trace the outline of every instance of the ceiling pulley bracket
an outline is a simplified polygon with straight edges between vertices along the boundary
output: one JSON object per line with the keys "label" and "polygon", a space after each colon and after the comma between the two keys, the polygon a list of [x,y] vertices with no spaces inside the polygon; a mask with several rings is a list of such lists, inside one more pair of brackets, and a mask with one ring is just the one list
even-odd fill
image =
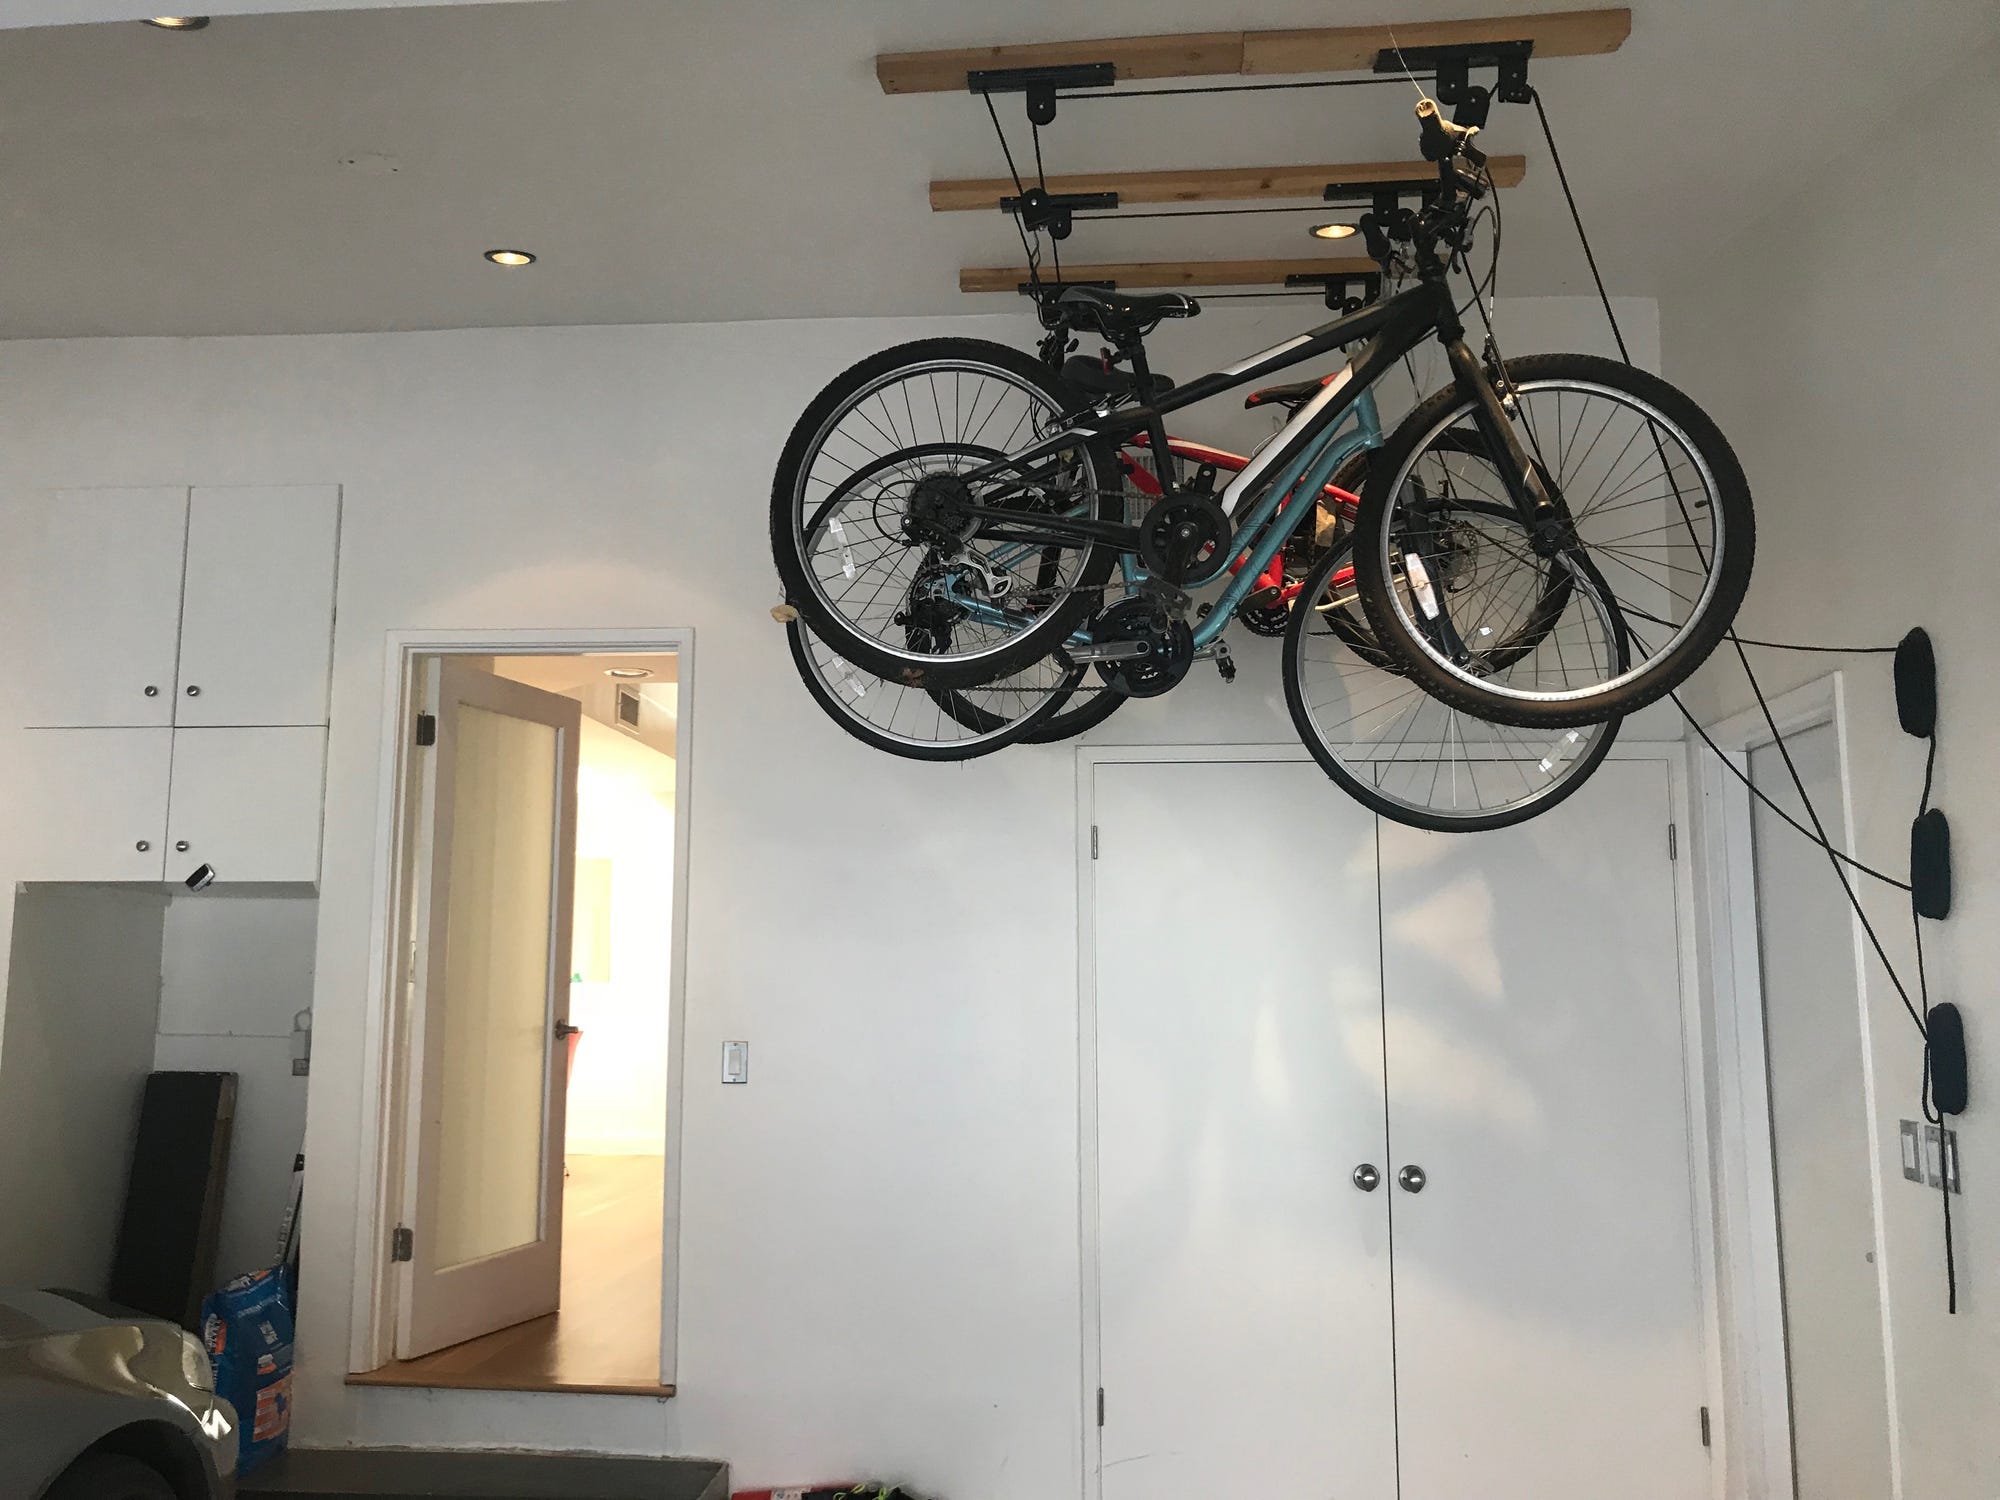
{"label": "ceiling pulley bracket", "polygon": [[1003,212],[1018,215],[1024,229],[1030,232],[1046,229],[1053,239],[1068,239],[1073,227],[1073,214],[1080,211],[1109,211],[1118,209],[1119,198],[1116,192],[1056,194],[1040,187],[1030,187],[1020,195],[1001,198],[999,206]]}
{"label": "ceiling pulley bracket", "polygon": [[1001,69],[969,70],[966,75],[968,91],[976,94],[1023,93],[1026,97],[1026,113],[1030,122],[1038,126],[1050,124],[1056,118],[1058,94],[1061,90],[1110,88],[1116,81],[1116,65],[1109,62]]}
{"label": "ceiling pulley bracket", "polygon": [[[1532,39],[1383,49],[1377,54],[1372,71],[1382,75],[1430,71],[1435,77],[1435,96],[1440,103],[1456,106],[1455,124],[1483,126],[1493,98],[1510,103],[1528,103],[1533,96],[1528,80],[1528,62],[1534,44]],[[1474,68],[1494,67],[1497,75],[1493,89],[1470,82],[1470,71]]]}
{"label": "ceiling pulley bracket", "polygon": [[1324,294],[1326,306],[1334,312],[1352,312],[1381,298],[1383,279],[1379,272],[1353,273],[1330,273],[1297,273],[1286,276],[1285,285],[1289,288],[1319,288]]}

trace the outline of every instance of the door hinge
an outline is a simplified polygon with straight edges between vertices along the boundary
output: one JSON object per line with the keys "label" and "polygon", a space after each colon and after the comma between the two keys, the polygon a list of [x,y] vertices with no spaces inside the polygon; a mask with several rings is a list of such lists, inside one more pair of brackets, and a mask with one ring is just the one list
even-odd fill
{"label": "door hinge", "polygon": [[435,715],[427,712],[422,712],[416,717],[415,734],[415,745],[422,747],[434,746],[436,742],[437,720]]}
{"label": "door hinge", "polygon": [[1677,861],[1678,854],[1677,849],[1677,826],[1670,822],[1667,831],[1667,845],[1670,862]]}
{"label": "door hinge", "polygon": [[414,1240],[412,1228],[398,1224],[392,1232],[390,1258],[392,1262],[410,1262],[413,1258],[413,1246]]}
{"label": "door hinge", "polygon": [[1699,1426],[1701,1441],[1704,1448],[1711,1448],[1711,1426],[1709,1409],[1704,1405],[1699,1408]]}
{"label": "door hinge", "polygon": [[1096,1394],[1096,1424],[1100,1429],[1105,1425],[1105,1393],[1103,1387],[1098,1387]]}
{"label": "door hinge", "polygon": [[1092,825],[1090,841],[1091,858],[1096,861],[1099,857],[1100,847],[1099,829],[1097,825]]}

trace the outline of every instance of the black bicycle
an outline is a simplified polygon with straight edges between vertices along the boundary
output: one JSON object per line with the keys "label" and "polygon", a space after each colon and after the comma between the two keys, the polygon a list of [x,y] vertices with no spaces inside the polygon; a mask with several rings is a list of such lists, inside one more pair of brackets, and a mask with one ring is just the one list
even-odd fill
{"label": "black bicycle", "polygon": [[[1697,668],[1729,628],[1750,579],[1755,531],[1747,485],[1727,441],[1694,401],[1661,379],[1618,362],[1570,353],[1501,360],[1489,337],[1483,358],[1470,348],[1448,277],[1471,251],[1477,204],[1493,189],[1472,127],[1449,123],[1428,98],[1418,105],[1423,152],[1439,176],[1424,204],[1374,228],[1413,276],[1408,288],[1173,390],[1156,390],[1142,339],[1164,319],[1198,314],[1193,297],[1065,287],[1056,304],[1066,320],[1104,335],[1134,376],[1129,387],[1084,407],[1042,361],[1001,344],[932,339],[884,351],[836,378],[797,423],[777,468],[771,541],[786,597],[822,645],[881,680],[946,693],[1000,681],[1046,660],[1065,671],[1092,664],[1125,682],[1173,683],[1197,654],[1212,649],[1256,579],[1313,509],[1282,504],[1289,493],[1313,494],[1356,451],[1375,448],[1351,538],[1355,590],[1373,642],[1440,702],[1498,724],[1554,729],[1602,722],[1662,698]],[[1314,358],[1352,349],[1349,360],[1219,492],[1179,470],[1167,445],[1167,415]],[[1400,361],[1432,337],[1445,349],[1453,383],[1418,405],[1384,441],[1372,428],[1371,390]],[[1127,518],[1116,453],[1134,440],[1150,448],[1163,493],[1138,520]],[[1236,572],[1208,612],[1198,614],[1190,592],[1223,576]],[[1467,537],[1478,535],[1479,589],[1463,591]]]}

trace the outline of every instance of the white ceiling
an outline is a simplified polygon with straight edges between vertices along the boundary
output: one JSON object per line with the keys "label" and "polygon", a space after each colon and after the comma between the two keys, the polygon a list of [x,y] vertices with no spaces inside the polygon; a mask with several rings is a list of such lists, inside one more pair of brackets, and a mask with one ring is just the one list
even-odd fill
{"label": "white ceiling", "polygon": [[[1092,0],[602,0],[333,10],[294,0],[288,14],[218,15],[206,31],[175,35],[114,18],[145,12],[111,0],[0,0],[0,337],[315,331],[955,312],[1012,305],[955,291],[958,266],[1016,262],[1014,230],[1000,215],[931,215],[927,179],[1003,170],[983,108],[966,95],[884,97],[871,74],[876,51],[1138,32],[1419,19],[1528,9],[1520,0]],[[1651,292],[1801,169],[1834,158],[1879,116],[1919,99],[1936,59],[2000,33],[2000,8],[1984,0],[1636,0],[1633,38],[1613,56],[1534,64],[1614,291]],[[1413,154],[1408,93],[1385,87],[1066,104],[1043,140],[1050,171],[1376,159]],[[1530,157],[1528,183],[1508,195],[1502,291],[1555,294],[1588,286],[1529,109],[1496,108],[1488,147]],[[1080,225],[1065,255],[1106,260],[1312,254],[1305,213]],[[506,272],[479,259],[495,245],[535,250],[539,265]],[[1025,150],[1020,102],[1002,100],[1002,119]]]}

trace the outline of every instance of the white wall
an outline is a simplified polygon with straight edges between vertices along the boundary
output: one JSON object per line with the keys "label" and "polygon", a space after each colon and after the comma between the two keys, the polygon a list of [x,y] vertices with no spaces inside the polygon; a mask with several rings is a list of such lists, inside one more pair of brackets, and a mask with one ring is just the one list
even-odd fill
{"label": "white wall", "polygon": [[293,1161],[303,1142],[309,1079],[292,1075],[292,1022],[297,1012],[312,1006],[317,903],[309,894],[236,894],[219,887],[198,895],[177,895],[167,905],[160,969],[160,1011],[153,1065],[158,1068],[235,1072],[238,1076],[236,1112],[217,1253],[216,1282],[272,1264],[291,1183]]}
{"label": "white wall", "polygon": [[[165,341],[89,341],[0,345],[0,494],[39,485],[337,480],[345,493],[319,933],[296,1437],[301,1441],[578,1447],[726,1456],[745,1486],[883,1470],[944,1494],[1017,1500],[1077,1490],[1081,1438],[1075,1008],[1074,759],[1071,747],[1019,748],[971,765],[920,765],[871,752],[827,723],[800,687],[769,607],[779,596],[766,545],[770,469],[793,418],[832,374],[891,342],[953,330],[1028,343],[1033,324],[1015,317]],[[365,1188],[356,1154],[375,883],[385,632],[397,628],[693,626],[698,685],[681,710],[692,777],[690,879],[678,1397],[672,1401],[346,1388],[354,1225]],[[1123,709],[1097,736],[1108,741],[1288,741],[1275,643],[1243,638],[1233,688],[1203,667],[1173,696]],[[1320,313],[1308,302],[1229,304],[1158,339],[1159,364],[1184,378],[1290,334]],[[1501,306],[1510,349],[1606,346],[1593,305],[1566,300]],[[716,1064],[723,1038],[753,1041],[751,1085],[720,1086]],[[1224,411],[1188,435],[1223,439],[1263,425]],[[1657,349],[1650,303],[1625,310],[1643,359]],[[0,610],[19,587],[0,577]]]}
{"label": "white wall", "polygon": [[26,888],[11,901],[13,937],[4,1030],[0,1030],[0,1285],[67,1286],[103,1295],[125,1197],[145,1077],[154,1067],[153,1040],[160,995],[161,896],[134,889],[47,885]]}
{"label": "white wall", "polygon": [[[1938,1195],[1901,1180],[1896,1120],[1916,1116],[1922,1047],[1877,963],[1866,974],[1875,1096],[1874,1143],[1884,1180],[1885,1266],[1899,1407],[1904,1496],[1926,1500],[1990,1500],[2000,1482],[1992,1419],[2000,1407],[1999,1125],[1991,1102],[2000,1056],[1993,976],[2000,968],[2000,792],[1993,777],[2000,699],[1992,689],[1991,645],[2000,627],[2000,540],[1994,519],[2000,479],[2000,386],[1993,333],[2000,327],[2000,285],[1990,264],[2000,225],[1992,164],[2000,154],[2000,48],[1953,60],[1898,120],[1844,123],[1839,163],[1805,179],[1762,220],[1727,239],[1661,304],[1667,374],[1697,396],[1731,436],[1751,480],[1759,525],[1757,571],[1739,624],[1746,635],[1806,642],[1889,643],[1921,623],[1939,652],[1941,744],[1936,799],[1953,820],[1955,914],[1926,938],[1932,997],[1966,1007],[1974,1106],[1960,1123],[1964,1196],[1954,1201],[1960,1315],[1946,1317]],[[1908,832],[1922,777],[1922,746],[1897,729],[1888,657],[1832,658],[1760,653],[1754,658],[1767,691],[1789,688],[1839,665],[1848,671],[1851,761],[1858,856],[1893,872],[1908,868]],[[1863,881],[1870,911],[1901,971],[1915,979],[1907,899]],[[1734,657],[1724,655],[1698,679],[1700,699],[1719,716],[1751,702]]]}
{"label": "white wall", "polygon": [[665,1146],[673,900],[675,762],[623,732],[587,718],[583,721],[578,790],[578,858],[610,862],[608,976],[603,982],[572,983],[569,1019],[582,1028],[568,1095],[565,1142],[572,1153],[661,1154]]}

